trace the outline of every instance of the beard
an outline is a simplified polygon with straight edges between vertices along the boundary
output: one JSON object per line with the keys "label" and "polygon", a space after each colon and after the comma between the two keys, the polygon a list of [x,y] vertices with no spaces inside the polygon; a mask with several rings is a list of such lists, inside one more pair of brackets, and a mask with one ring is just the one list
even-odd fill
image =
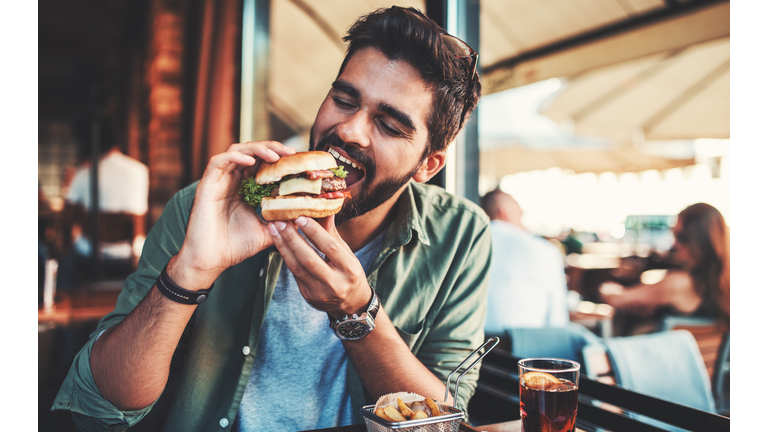
{"label": "beard", "polygon": [[310,135],[309,150],[325,150],[332,146],[341,149],[348,154],[351,159],[355,160],[357,164],[364,166],[364,177],[358,181],[359,191],[354,197],[345,200],[341,210],[335,217],[335,225],[340,225],[344,222],[366,213],[375,209],[388,200],[399,190],[410,181],[420,168],[422,159],[407,173],[401,176],[391,176],[385,177],[377,183],[373,183],[376,176],[376,164],[370,156],[355,146],[349,145],[342,141],[335,132],[331,132],[321,138],[317,145],[314,145],[314,131],[310,128]]}

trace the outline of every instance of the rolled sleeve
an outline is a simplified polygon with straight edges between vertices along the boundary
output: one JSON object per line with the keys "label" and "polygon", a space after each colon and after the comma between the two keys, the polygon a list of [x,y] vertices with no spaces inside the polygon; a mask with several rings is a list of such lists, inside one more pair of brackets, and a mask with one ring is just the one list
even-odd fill
{"label": "rolled sleeve", "polygon": [[75,424],[83,431],[122,431],[140,421],[152,408],[154,404],[140,410],[122,411],[106,400],[100,393],[91,373],[90,356],[96,338],[92,338],[76,356],[68,374],[57,395],[51,410],[67,410],[71,411]]}
{"label": "rolled sleeve", "polygon": [[[55,399],[51,410],[70,410],[77,426],[84,431],[121,431],[136,424],[149,413],[157,401],[142,409],[130,411],[121,411],[102,396],[93,378],[90,362],[91,352],[95,342],[104,330],[117,325],[139,304],[153,286],[158,275],[163,267],[180,248],[183,241],[196,183],[175,195],[166,207],[161,217],[148,234],[137,270],[127,278],[114,310],[105,316],[91,335],[89,340],[77,354],[69,371]],[[174,354],[172,370],[179,369],[177,365],[186,348],[186,339],[190,333],[187,329]]]}

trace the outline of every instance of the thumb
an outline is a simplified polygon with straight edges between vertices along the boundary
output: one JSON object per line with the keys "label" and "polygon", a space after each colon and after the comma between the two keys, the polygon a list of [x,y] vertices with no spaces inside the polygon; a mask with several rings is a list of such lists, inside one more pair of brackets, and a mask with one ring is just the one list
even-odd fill
{"label": "thumb", "polygon": [[330,216],[316,219],[319,224],[320,224],[322,228],[335,237],[340,239],[340,236],[336,229],[335,220],[335,214]]}

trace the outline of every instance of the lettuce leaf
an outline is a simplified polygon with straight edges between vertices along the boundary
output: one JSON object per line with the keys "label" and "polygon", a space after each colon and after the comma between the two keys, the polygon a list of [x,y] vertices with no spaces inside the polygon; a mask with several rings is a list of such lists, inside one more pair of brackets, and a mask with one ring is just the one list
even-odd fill
{"label": "lettuce leaf", "polygon": [[263,185],[256,184],[253,178],[248,178],[241,181],[238,192],[238,194],[243,195],[246,203],[254,207],[260,205],[262,198],[270,196],[272,192],[279,185],[275,183]]}
{"label": "lettuce leaf", "polygon": [[348,173],[343,166],[338,166],[338,167],[334,169],[330,169],[331,172],[338,177],[342,178],[342,179],[346,178],[346,177]]}

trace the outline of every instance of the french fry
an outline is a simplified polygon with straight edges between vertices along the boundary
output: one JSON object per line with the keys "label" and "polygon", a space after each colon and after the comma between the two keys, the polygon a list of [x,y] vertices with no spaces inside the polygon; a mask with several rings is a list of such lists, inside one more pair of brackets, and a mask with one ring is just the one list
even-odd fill
{"label": "french fry", "polygon": [[404,416],[409,419],[413,419],[414,412],[403,402],[401,398],[397,398],[397,403],[400,411],[403,415]]}
{"label": "french fry", "polygon": [[396,409],[390,405],[386,405],[384,409],[386,415],[391,418],[391,421],[395,422],[406,421],[407,419]]}
{"label": "french fry", "polygon": [[375,414],[380,417],[387,421],[392,422],[393,420],[388,416],[387,416],[385,411],[383,408],[379,408],[375,410]]}
{"label": "french fry", "polygon": [[421,410],[417,410],[411,418],[413,420],[420,419],[429,418],[428,414]]}
{"label": "french fry", "polygon": [[425,398],[425,400],[430,410],[432,418],[433,417],[442,415],[442,413],[435,402],[435,401],[429,398]]}

